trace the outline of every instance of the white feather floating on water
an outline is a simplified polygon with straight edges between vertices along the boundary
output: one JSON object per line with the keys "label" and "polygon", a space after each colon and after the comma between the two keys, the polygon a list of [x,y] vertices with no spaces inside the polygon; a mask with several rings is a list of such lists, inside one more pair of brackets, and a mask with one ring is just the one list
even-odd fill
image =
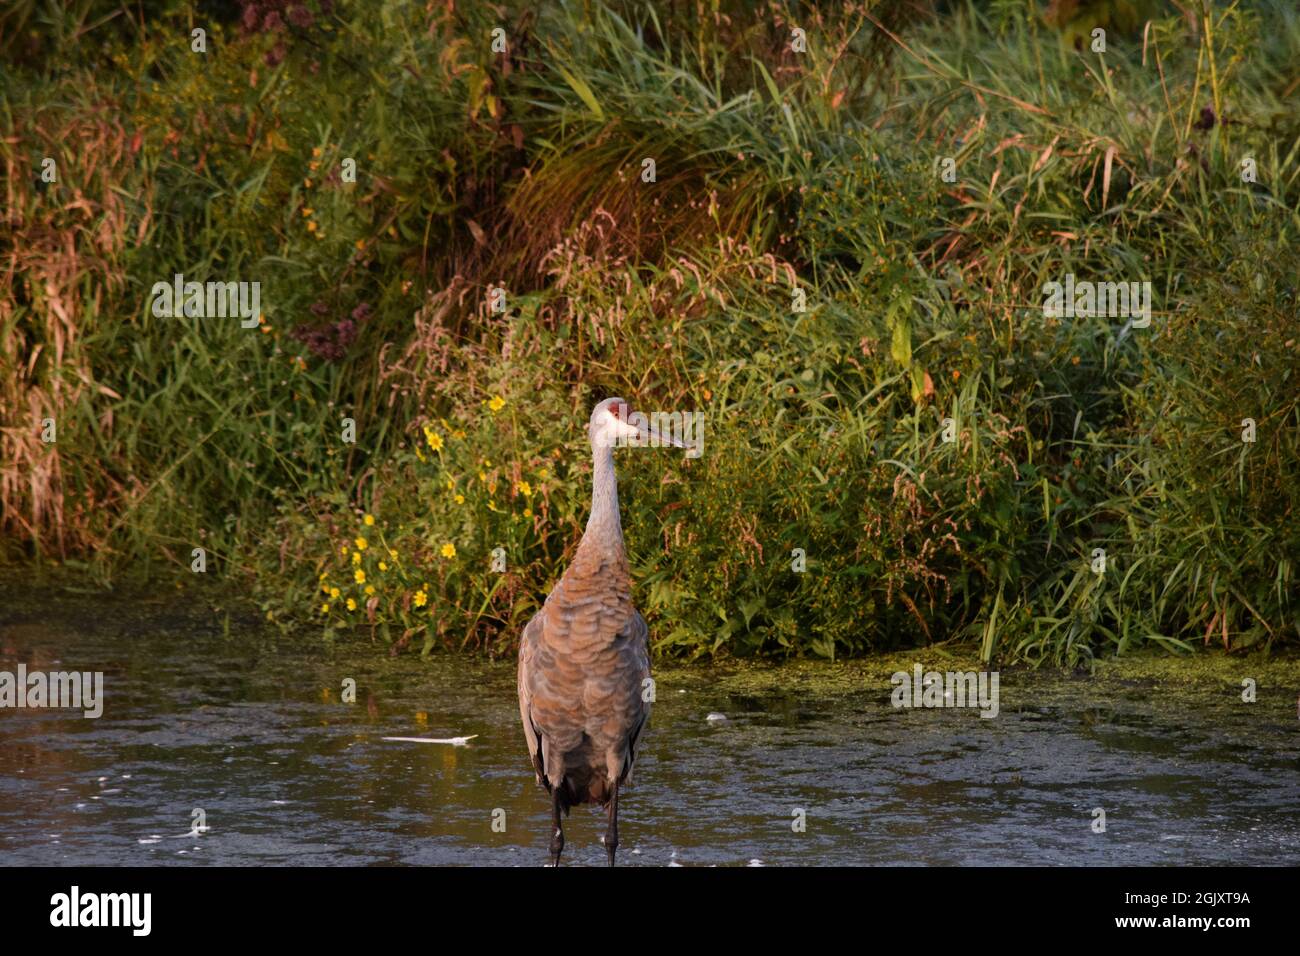
{"label": "white feather floating on water", "polygon": [[407,742],[427,744],[442,744],[460,747],[468,746],[469,741],[480,735],[474,735],[445,738],[402,737],[398,736],[381,738],[386,741]]}

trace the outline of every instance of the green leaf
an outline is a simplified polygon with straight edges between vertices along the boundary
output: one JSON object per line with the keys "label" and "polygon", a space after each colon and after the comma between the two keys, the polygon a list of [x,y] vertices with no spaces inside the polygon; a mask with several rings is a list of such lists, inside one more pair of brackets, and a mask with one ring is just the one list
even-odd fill
{"label": "green leaf", "polygon": [[603,121],[605,117],[602,109],[589,86],[583,81],[557,65],[557,69],[568,84],[587,106],[598,120]]}
{"label": "green leaf", "polygon": [[912,357],[912,344],[910,324],[906,316],[902,315],[896,315],[893,323],[891,347],[891,356],[905,369],[911,367]]}

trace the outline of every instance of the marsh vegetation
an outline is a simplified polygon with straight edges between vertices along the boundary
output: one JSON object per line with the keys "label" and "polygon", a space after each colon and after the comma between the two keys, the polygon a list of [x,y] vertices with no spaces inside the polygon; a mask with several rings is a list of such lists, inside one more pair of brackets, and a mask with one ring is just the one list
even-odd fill
{"label": "marsh vegetation", "polygon": [[[581,426],[595,401],[616,393],[649,410],[704,411],[708,444],[699,460],[622,454],[624,525],[639,595],[659,657],[841,657],[954,641],[986,661],[1080,663],[1134,649],[1272,649],[1297,641],[1300,471],[1300,242],[1300,16],[1291,2],[1156,5],[1131,23],[1106,4],[880,2],[813,5],[589,2],[498,7],[479,3],[15,3],[0,15],[0,149],[6,192],[0,243],[0,499],[5,561],[108,583],[134,576],[194,596],[193,548],[207,554],[205,578],[252,597],[270,623],[332,636],[358,629],[394,652],[463,647],[508,654],[582,533],[590,467]],[[260,281],[261,321],[154,314],[148,291],[178,274],[199,281]],[[1042,288],[1068,275],[1095,282],[1150,282],[1152,322],[1143,329],[1109,315],[1045,315]],[[1084,39],[1106,29],[1105,53]]]}

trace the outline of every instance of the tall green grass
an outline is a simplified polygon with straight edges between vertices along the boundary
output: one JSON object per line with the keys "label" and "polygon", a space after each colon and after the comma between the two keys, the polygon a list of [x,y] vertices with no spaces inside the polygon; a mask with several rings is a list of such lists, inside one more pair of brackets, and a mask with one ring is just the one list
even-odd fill
{"label": "tall green grass", "polygon": [[[1152,11],[1149,23],[1088,4],[1072,20],[1017,2],[936,9],[920,2],[817,7],[585,4],[499,14],[485,4],[430,11],[402,4],[339,4],[304,28],[252,30],[210,20],[214,54],[189,53],[190,15],[169,9],[96,23],[114,4],[71,11],[103,45],[79,63],[65,23],[38,64],[13,51],[1,148],[18,196],[3,293],[4,525],[11,559],[82,562],[106,580],[133,569],[185,583],[192,546],[209,548],[217,576],[252,590],[269,616],[289,626],[368,627],[394,647],[466,646],[506,653],[571,554],[585,521],[589,467],[582,426],[594,400],[619,393],[647,410],[703,410],[708,417],[702,459],[644,450],[620,453],[624,522],[639,595],[662,654],[840,655],[952,640],[979,645],[984,658],[1070,664],[1139,648],[1270,647],[1297,638],[1297,325],[1300,17],[1283,2]],[[172,275],[262,280],[266,331],[149,314],[147,289]],[[1046,318],[1041,287],[1070,271],[1082,280],[1153,282],[1155,317],[1147,330],[1110,318]],[[365,318],[341,357],[323,358],[292,334],[344,322],[361,305]],[[64,130],[97,127],[104,160],[91,180]],[[54,190],[29,186],[42,149],[60,149],[68,177]],[[48,284],[20,284],[43,268],[77,307],[71,323],[53,323]],[[28,406],[54,409],[61,424],[56,447],[37,442]],[[1073,43],[1099,23],[1108,29],[1105,54]],[[790,51],[792,27],[807,30],[809,53]],[[507,290],[506,315],[489,310],[492,287]],[[496,26],[511,38],[506,56],[489,47]],[[347,157],[358,162],[357,184],[336,176]],[[356,420],[357,444],[340,441],[342,418]],[[1257,422],[1257,442],[1241,442],[1242,419]],[[1256,161],[1257,183],[1242,182],[1244,157]],[[641,181],[643,159],[655,159],[657,182]],[[72,198],[90,196],[93,229]],[[38,241],[72,228],[71,245]],[[76,349],[52,348],[72,328]]]}

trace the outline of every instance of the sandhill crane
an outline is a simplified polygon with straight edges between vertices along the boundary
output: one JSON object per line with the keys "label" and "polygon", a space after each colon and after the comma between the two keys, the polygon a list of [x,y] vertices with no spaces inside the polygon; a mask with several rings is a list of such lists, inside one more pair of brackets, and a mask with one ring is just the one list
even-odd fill
{"label": "sandhill crane", "polygon": [[647,625],[632,603],[630,574],[623,541],[613,457],[614,445],[651,441],[685,447],[682,442],[637,423],[623,398],[608,398],[594,408],[588,428],[594,463],[591,515],[571,564],[523,632],[519,654],[518,692],[523,728],[538,783],[552,795],[553,829],[550,851],[553,865],[558,865],[564,842],[561,818],[574,804],[597,803],[607,811],[607,829],[603,842],[612,867],[618,843],[618,797],[620,785],[630,778],[637,742],[650,713],[647,689],[650,673]]}

